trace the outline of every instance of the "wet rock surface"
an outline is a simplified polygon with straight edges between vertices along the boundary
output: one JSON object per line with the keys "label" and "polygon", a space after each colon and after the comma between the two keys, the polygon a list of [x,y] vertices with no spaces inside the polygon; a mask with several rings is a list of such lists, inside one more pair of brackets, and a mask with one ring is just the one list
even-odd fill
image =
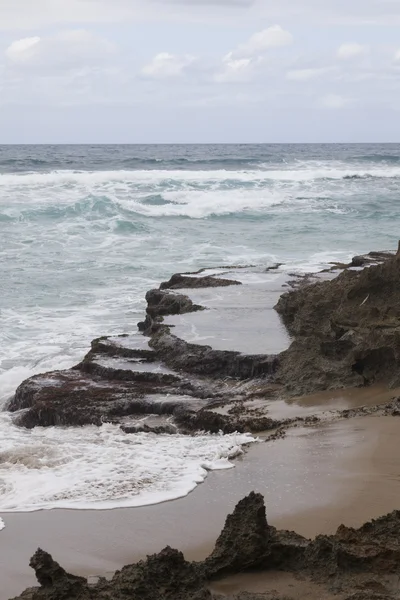
{"label": "wet rock surface", "polygon": [[299,395],[319,390],[368,385],[377,382],[389,382],[395,388],[400,382],[400,250],[395,256],[384,253],[381,264],[375,264],[358,271],[346,269],[334,279],[306,285],[281,296],[276,308],[294,339],[289,349],[280,355],[280,367],[278,376],[289,392]]}
{"label": "wet rock surface", "polygon": [[[206,316],[209,311],[186,295],[174,290],[181,287],[201,290],[239,284],[236,280],[205,274],[176,274],[167,282],[147,293],[146,319],[138,325],[141,333],[98,338],[92,342],[91,350],[81,362],[72,369],[35,376],[22,383],[7,408],[15,414],[15,423],[30,428],[37,426],[101,424],[105,422],[120,423],[126,432],[149,431],[160,433],[208,431],[213,432],[273,431],[271,440],[284,434],[284,428],[300,422],[311,424],[318,422],[318,418],[273,420],[268,416],[268,403],[272,399],[303,395],[321,390],[363,386],[378,382],[390,382],[392,386],[400,385],[400,254],[374,252],[362,257],[356,257],[347,265],[334,264],[331,269],[344,271],[337,276],[310,274],[304,277],[293,277],[294,290],[281,295],[276,308],[292,337],[289,349],[277,354],[248,353],[231,350],[218,350],[204,343],[192,343],[174,334],[173,316],[200,312]],[[142,415],[169,416],[169,421],[150,425],[140,424]],[[265,404],[256,411],[246,409],[246,402],[254,397]],[[250,275],[259,277],[266,269],[257,272],[253,266]],[[342,413],[341,418],[349,418],[357,413]],[[240,312],[246,307],[241,294]],[[273,274],[282,265],[273,265]],[[257,303],[263,294],[258,288]],[[395,416],[397,409],[386,409]],[[231,306],[227,314],[235,314]],[[219,407],[227,407],[223,415]],[[228,298],[225,292],[218,297]],[[264,326],[260,323],[260,336]]]}
{"label": "wet rock surface", "polygon": [[199,288],[222,287],[237,285],[241,285],[240,281],[223,278],[209,275],[207,276],[193,276],[196,274],[178,274],[173,275],[169,281],[161,283],[160,288],[161,290],[172,289],[194,289]]}
{"label": "wet rock surface", "polygon": [[[147,303],[146,318],[138,327],[147,335],[135,334],[97,338],[92,342],[91,349],[82,361],[72,369],[34,376],[21,384],[6,409],[16,414],[15,423],[30,428],[38,426],[102,424],[106,422],[120,423],[125,432],[147,431],[155,433],[192,433],[198,431],[227,432],[272,429],[278,424],[267,417],[256,422],[254,415],[224,416],[213,412],[214,403],[243,399],[259,387],[259,380],[276,371],[276,356],[260,355],[244,355],[238,352],[212,350],[209,346],[188,343],[173,335],[170,327],[165,321],[167,316],[205,310],[187,296],[168,289],[154,289],[146,294]],[[239,282],[208,276],[174,276],[169,283],[174,286],[189,279],[192,287],[235,285]],[[170,422],[154,425],[142,424],[140,416],[147,415],[170,415]]]}
{"label": "wet rock surface", "polygon": [[[27,590],[18,598],[28,600],[126,600],[216,600],[221,597],[210,592],[209,583],[226,575],[249,571],[267,572],[273,570],[295,575],[304,580],[315,580],[328,593],[334,592],[339,599],[398,599],[398,575],[400,567],[400,510],[365,524],[359,530],[340,526],[335,535],[318,537],[313,540],[306,539],[293,532],[280,531],[268,524],[263,497],[253,492],[237,504],[233,513],[229,515],[212,554],[203,562],[187,562],[181,552],[167,547],[159,553],[135,564],[126,566],[109,581],[101,578],[96,585],[89,585],[85,579],[67,573],[45,552],[39,549],[29,563],[35,571],[40,587]],[[267,589],[261,595],[243,592],[230,598],[237,600],[285,600],[291,596],[280,595],[272,589]]]}

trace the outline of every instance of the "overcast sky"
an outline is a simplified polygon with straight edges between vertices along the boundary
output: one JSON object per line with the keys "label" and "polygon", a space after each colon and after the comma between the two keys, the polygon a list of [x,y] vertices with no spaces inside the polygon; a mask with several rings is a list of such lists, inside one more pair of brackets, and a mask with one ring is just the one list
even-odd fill
{"label": "overcast sky", "polygon": [[303,142],[400,141],[400,0],[0,0],[0,143],[32,143]]}

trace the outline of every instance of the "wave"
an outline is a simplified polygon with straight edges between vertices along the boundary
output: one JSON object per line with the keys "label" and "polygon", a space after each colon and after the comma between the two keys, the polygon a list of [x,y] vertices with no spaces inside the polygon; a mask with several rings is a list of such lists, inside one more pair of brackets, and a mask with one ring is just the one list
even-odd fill
{"label": "wave", "polygon": [[121,233],[138,233],[147,231],[146,219],[162,217],[200,219],[213,217],[234,216],[243,219],[247,217],[268,218],[281,213],[316,213],[320,212],[347,213],[350,209],[345,203],[326,196],[313,195],[303,196],[295,196],[277,191],[237,190],[185,190],[165,193],[153,196],[122,197],[118,198],[105,196],[99,197],[91,196],[72,203],[55,204],[58,198],[40,206],[29,205],[17,211],[13,209],[11,214],[0,214],[0,221],[21,222],[61,222],[65,224],[94,222]]}
{"label": "wave", "polygon": [[400,163],[400,155],[388,154],[380,154],[370,154],[364,155],[354,156],[349,159],[351,162],[358,161],[376,163],[391,163],[395,164]]}
{"label": "wave", "polygon": [[0,159],[0,166],[14,166],[14,165],[18,166],[23,167],[27,170],[33,166],[41,166],[51,164],[51,161],[47,161],[46,159],[32,158],[8,158],[6,159]]}
{"label": "wave", "polygon": [[224,182],[233,184],[237,183],[296,182],[302,182],[322,180],[336,180],[356,178],[400,178],[400,167],[386,167],[363,170],[359,170],[328,167],[324,168],[307,168],[274,170],[270,169],[255,169],[232,171],[224,169],[212,170],[128,170],[96,171],[58,170],[47,173],[36,172],[0,174],[0,189],[13,186],[17,187],[23,187],[78,184],[87,186],[117,182],[129,184],[160,184],[168,185],[177,182],[191,184],[200,183]]}
{"label": "wave", "polygon": [[135,156],[114,159],[105,153],[103,157],[95,157],[89,158],[84,155],[71,157],[63,156],[59,160],[52,155],[48,158],[18,157],[0,158],[0,171],[11,174],[14,170],[19,173],[32,171],[37,172],[43,171],[50,172],[58,169],[70,168],[86,172],[95,171],[100,172],[114,164],[118,169],[149,170],[182,168],[184,170],[242,169],[248,167],[257,166],[266,162],[270,164],[276,164],[285,163],[284,159],[278,156],[263,154],[262,158],[255,156],[217,157],[198,158],[194,157],[184,157],[166,158]]}
{"label": "wave", "polygon": [[[266,158],[264,155],[262,159],[256,157],[234,158],[209,158],[205,159],[191,158],[176,158],[172,159],[152,158],[141,158],[137,157],[127,158],[121,162],[124,166],[129,167],[143,166],[149,168],[155,167],[169,169],[176,166],[188,167],[188,169],[192,169],[199,170],[203,167],[210,167],[206,170],[212,170],[216,168],[242,168],[248,166],[255,166],[265,162]],[[274,157],[274,162],[283,162],[282,160],[278,160]]]}
{"label": "wave", "polygon": [[242,446],[256,441],[250,434],[184,436],[180,435],[125,434],[117,425],[105,424],[101,427],[89,426],[81,428],[37,428],[29,432],[13,426],[8,415],[2,414],[0,422],[0,512],[29,511],[58,508],[97,509],[150,505],[185,496],[207,477],[208,471],[233,468],[232,459],[243,453]]}

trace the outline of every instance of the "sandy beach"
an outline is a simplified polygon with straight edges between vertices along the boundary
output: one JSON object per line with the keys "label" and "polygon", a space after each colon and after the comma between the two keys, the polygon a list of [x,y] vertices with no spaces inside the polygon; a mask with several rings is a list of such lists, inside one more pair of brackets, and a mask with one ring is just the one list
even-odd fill
{"label": "sandy beach", "polygon": [[[338,421],[310,428],[299,427],[289,431],[286,438],[272,442],[261,441],[251,446],[243,457],[235,461],[235,468],[227,471],[210,473],[205,482],[186,498],[148,507],[103,511],[58,510],[29,513],[2,513],[6,527],[0,534],[0,577],[2,582],[0,600],[7,600],[35,582],[32,571],[28,567],[29,559],[38,546],[48,550],[67,570],[90,577],[109,574],[123,565],[157,552],[167,544],[182,550],[188,559],[202,559],[210,552],[228,514],[242,497],[254,490],[265,495],[269,523],[277,527],[292,529],[308,537],[321,533],[333,533],[341,523],[351,526],[359,526],[366,521],[398,508],[400,459],[395,451],[400,430],[400,420],[393,417],[365,417]],[[248,589],[249,578],[240,578],[231,582],[235,589]],[[375,390],[384,395],[393,393]]]}

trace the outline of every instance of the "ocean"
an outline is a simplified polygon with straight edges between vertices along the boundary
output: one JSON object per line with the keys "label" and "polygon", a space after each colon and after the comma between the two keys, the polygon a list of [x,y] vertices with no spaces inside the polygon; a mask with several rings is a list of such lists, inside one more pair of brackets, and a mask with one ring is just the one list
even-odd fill
{"label": "ocean", "polygon": [[[223,265],[284,263],[283,270],[304,272],[316,270],[333,260],[344,261],[357,253],[396,248],[399,235],[400,169],[400,145],[220,145],[98,146],[0,146],[0,254],[1,258],[0,333],[0,400],[3,405],[22,381],[33,374],[70,367],[81,360],[95,337],[136,331],[136,323],[143,318],[146,291],[175,272]],[[185,495],[206,477],[208,470],[234,467],[230,459],[238,454],[249,436],[151,436],[147,433],[128,436],[110,424],[101,428],[21,430],[13,426],[9,413],[0,413],[0,512],[62,507],[101,508],[147,504]],[[129,481],[144,482],[133,495]]]}

